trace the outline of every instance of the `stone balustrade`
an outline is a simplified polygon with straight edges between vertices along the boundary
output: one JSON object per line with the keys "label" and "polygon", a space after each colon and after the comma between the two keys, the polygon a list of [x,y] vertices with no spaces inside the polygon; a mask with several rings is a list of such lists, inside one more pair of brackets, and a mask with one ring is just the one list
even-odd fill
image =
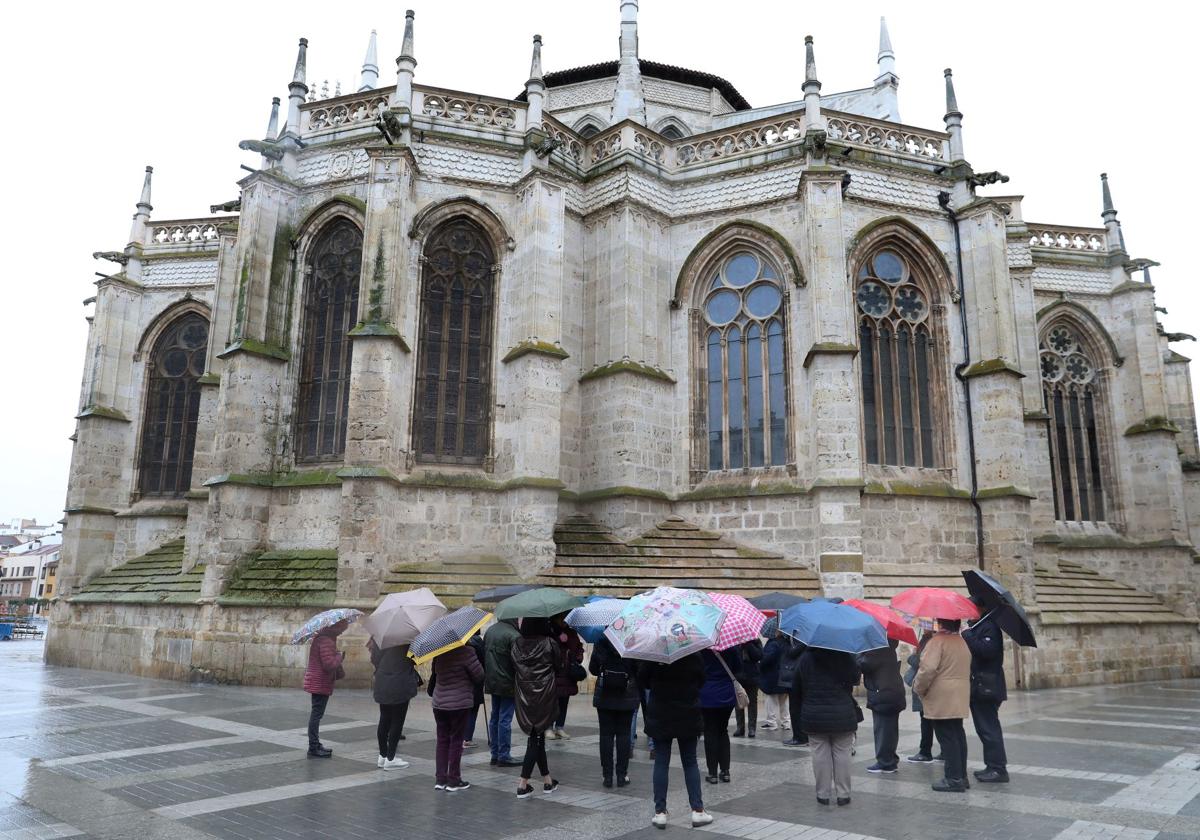
{"label": "stone balustrade", "polygon": [[387,107],[391,90],[372,90],[358,94],[354,94],[309,103],[301,107],[301,123],[302,131],[316,131],[358,124],[372,124],[378,117],[381,110]]}
{"label": "stone balustrade", "polygon": [[420,114],[435,120],[470,126],[525,131],[525,104],[513,101],[491,98],[439,89],[414,87],[412,107],[414,114]]}
{"label": "stone balustrade", "polygon": [[232,217],[214,217],[210,218],[179,220],[171,220],[153,223],[148,230],[146,247],[165,247],[176,248],[180,246],[215,244],[219,237],[218,224],[232,219]]}
{"label": "stone balustrade", "polygon": [[1105,230],[1100,228],[1089,228],[1031,223],[1026,223],[1030,234],[1029,246],[1065,251],[1092,253],[1105,253],[1109,249]]}
{"label": "stone balustrade", "polygon": [[828,138],[832,141],[871,148],[881,151],[933,160],[949,160],[948,145],[949,136],[943,132],[919,129],[888,122],[836,112],[825,112]]}

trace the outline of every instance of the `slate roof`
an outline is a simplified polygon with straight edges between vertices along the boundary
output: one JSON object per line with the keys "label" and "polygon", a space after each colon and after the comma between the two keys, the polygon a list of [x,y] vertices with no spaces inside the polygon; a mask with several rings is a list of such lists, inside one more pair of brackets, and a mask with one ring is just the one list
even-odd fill
{"label": "slate roof", "polygon": [[[751,109],[751,105],[729,81],[715,75],[639,58],[641,75],[708,89],[716,88],[731,106],[738,111]],[[547,73],[542,78],[548,88],[563,86],[593,80],[614,77],[618,75],[618,61],[614,60]],[[527,100],[523,90],[515,99],[519,101]]]}

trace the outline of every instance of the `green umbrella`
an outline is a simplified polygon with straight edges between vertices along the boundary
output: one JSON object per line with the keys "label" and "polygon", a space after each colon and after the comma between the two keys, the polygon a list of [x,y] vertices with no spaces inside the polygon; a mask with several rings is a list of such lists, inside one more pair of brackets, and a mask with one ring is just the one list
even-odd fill
{"label": "green umbrella", "polygon": [[521,618],[549,618],[569,611],[584,604],[585,599],[571,594],[559,588],[544,587],[523,592],[506,599],[498,604],[494,612],[496,619],[501,620]]}

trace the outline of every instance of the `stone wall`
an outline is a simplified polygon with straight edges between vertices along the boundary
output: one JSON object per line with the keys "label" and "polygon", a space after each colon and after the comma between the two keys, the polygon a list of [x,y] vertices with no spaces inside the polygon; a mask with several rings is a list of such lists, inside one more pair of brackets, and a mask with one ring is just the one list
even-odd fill
{"label": "stone wall", "polygon": [[1030,688],[1047,688],[1194,677],[1200,674],[1200,634],[1194,624],[1072,624],[1035,626],[1039,647],[1022,649],[1026,686]]}
{"label": "stone wall", "polygon": [[968,499],[960,498],[947,499],[913,495],[885,495],[867,492],[862,500],[864,570],[869,574],[871,563],[948,565],[960,568],[974,567],[977,561],[976,550],[975,515]]}
{"label": "stone wall", "polygon": [[723,532],[730,538],[750,547],[781,554],[791,562],[818,570],[816,509],[811,496],[796,494],[753,495],[681,501],[673,507],[676,513],[704,529]]}

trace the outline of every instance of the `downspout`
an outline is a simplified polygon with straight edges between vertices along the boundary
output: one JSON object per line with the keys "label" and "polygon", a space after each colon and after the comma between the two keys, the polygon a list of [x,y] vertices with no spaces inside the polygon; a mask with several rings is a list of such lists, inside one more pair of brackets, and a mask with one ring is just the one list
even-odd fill
{"label": "downspout", "polygon": [[960,230],[958,217],[950,202],[950,193],[938,192],[939,203],[946,211],[954,232],[957,275],[958,307],[963,348],[963,361],[955,367],[955,376],[962,385],[966,413],[970,476],[970,500],[975,516],[977,567],[984,571],[984,543],[982,510],[978,497],[978,481],[973,416],[973,406],[969,381],[963,374],[970,365],[969,330],[966,313],[963,261]]}

